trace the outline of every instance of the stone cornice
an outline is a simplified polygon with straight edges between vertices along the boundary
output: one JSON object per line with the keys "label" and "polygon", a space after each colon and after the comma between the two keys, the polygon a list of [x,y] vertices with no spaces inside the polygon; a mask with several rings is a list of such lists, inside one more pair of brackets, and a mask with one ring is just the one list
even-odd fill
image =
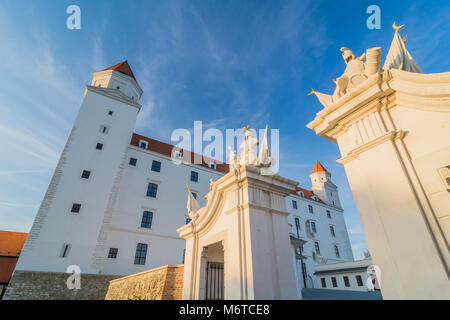
{"label": "stone cornice", "polygon": [[[207,204],[199,210],[199,217],[188,224],[181,227],[176,230],[182,238],[186,239],[192,237],[196,234],[200,236],[210,230],[217,220],[221,213],[225,200],[227,194],[233,191],[238,191],[244,188],[251,188],[265,190],[277,194],[284,199],[284,197],[294,191],[298,182],[277,175],[265,176],[259,174],[260,169],[252,166],[243,166],[236,172],[230,172],[216,181],[208,194]],[[251,203],[241,203],[236,207],[240,209],[253,207],[252,208],[264,210],[279,214],[288,215],[288,213],[271,207],[263,206]],[[234,210],[230,210],[230,213]]]}
{"label": "stone cornice", "polygon": [[95,93],[118,101],[129,105],[135,107],[139,110],[140,110],[142,106],[128,98],[127,96],[118,90],[114,89],[98,87],[87,85],[86,88],[87,91],[90,91]]}
{"label": "stone cornice", "polygon": [[336,142],[337,137],[347,130],[346,124],[376,108],[391,108],[397,105],[429,111],[450,112],[450,72],[431,74],[421,74],[392,69],[379,74],[378,73],[371,76],[359,86],[328,107],[318,112],[314,120],[306,125],[313,130],[319,135],[331,141]]}
{"label": "stone cornice", "polygon": [[389,132],[384,135],[374,139],[367,143],[350,151],[346,156],[335,161],[341,164],[345,164],[358,158],[360,154],[377,146],[387,141],[393,141],[399,139],[403,139],[406,133],[402,130],[397,131],[393,131]]}

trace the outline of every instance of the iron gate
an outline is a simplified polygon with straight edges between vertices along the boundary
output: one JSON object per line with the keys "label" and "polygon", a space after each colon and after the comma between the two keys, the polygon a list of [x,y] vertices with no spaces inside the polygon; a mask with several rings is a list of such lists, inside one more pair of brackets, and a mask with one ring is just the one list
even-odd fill
{"label": "iron gate", "polygon": [[224,300],[224,263],[208,262],[206,270],[206,300]]}

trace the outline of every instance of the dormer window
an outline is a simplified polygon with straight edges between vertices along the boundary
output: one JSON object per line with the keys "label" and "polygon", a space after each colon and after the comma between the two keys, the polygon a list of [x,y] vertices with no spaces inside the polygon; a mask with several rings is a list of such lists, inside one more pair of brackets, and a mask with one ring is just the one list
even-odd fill
{"label": "dormer window", "polygon": [[216,163],[212,162],[210,163],[209,164],[209,168],[215,170],[216,170]]}
{"label": "dormer window", "polygon": [[312,197],[314,201],[318,201],[318,197],[314,195],[313,197]]}
{"label": "dormer window", "polygon": [[148,142],[144,140],[140,140],[138,145],[139,147],[144,149],[148,149]]}
{"label": "dormer window", "polygon": [[178,159],[182,158],[183,154],[182,150],[173,150],[173,154],[172,152],[174,158]]}
{"label": "dormer window", "polygon": [[299,192],[300,197],[304,197],[304,192],[302,191]]}

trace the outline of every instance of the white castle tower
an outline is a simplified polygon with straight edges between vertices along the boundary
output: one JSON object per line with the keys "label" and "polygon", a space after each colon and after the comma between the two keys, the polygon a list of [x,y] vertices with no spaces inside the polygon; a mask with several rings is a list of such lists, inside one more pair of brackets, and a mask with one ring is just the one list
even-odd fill
{"label": "white castle tower", "polygon": [[334,207],[341,208],[341,205],[339,199],[337,187],[331,180],[331,173],[326,170],[319,161],[317,161],[312,172],[310,176],[312,184],[312,189],[315,194],[323,201],[329,205]]}
{"label": "white castle tower", "polygon": [[[105,229],[110,219],[111,211],[116,198],[117,191],[115,187],[120,179],[126,160],[126,152],[132,136],[136,118],[141,107],[138,103],[142,90],[136,81],[129,65],[126,61],[107,69],[94,73],[91,84],[87,86],[81,106],[55,170],[17,265],[15,272],[31,270],[35,271],[66,272],[67,266],[71,264],[79,266],[82,273],[101,273],[100,257],[104,256],[102,247],[105,239]],[[59,257],[68,259],[55,259],[55,253],[60,252]]]}

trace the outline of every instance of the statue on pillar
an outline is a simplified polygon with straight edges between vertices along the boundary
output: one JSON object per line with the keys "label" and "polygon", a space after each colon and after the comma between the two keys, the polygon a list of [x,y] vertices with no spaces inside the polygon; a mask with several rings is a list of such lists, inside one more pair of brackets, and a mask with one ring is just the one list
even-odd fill
{"label": "statue on pillar", "polygon": [[259,143],[257,139],[253,136],[250,126],[247,126],[243,128],[243,129],[245,133],[245,139],[243,143],[241,144],[239,148],[241,149],[240,164],[245,166],[248,165],[253,165],[255,164],[257,160],[257,156],[255,152],[255,147],[259,145]]}

